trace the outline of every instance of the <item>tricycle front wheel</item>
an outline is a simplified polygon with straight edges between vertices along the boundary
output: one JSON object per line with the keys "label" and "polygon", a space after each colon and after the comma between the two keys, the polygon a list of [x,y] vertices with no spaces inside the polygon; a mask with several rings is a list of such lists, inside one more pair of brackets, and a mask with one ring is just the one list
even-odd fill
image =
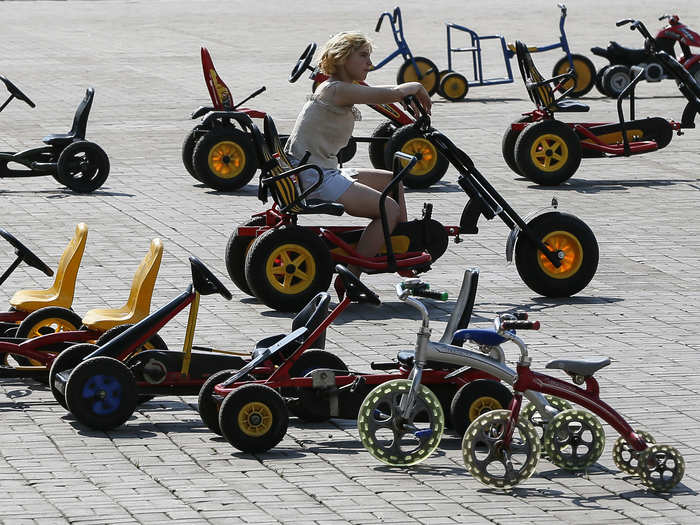
{"label": "tricycle front wheel", "polygon": [[[592,89],[595,84],[596,78],[596,70],[594,65],[590,59],[585,56],[578,54],[572,54],[571,58],[576,76],[574,80],[569,80],[562,85],[562,92],[574,86],[574,89],[570,92],[568,96],[576,98],[580,97],[588,93]],[[567,56],[563,56],[555,65],[553,71],[553,77],[567,73],[571,67]]]}
{"label": "tricycle front wheel", "polygon": [[420,82],[431,96],[438,90],[440,77],[440,72],[434,62],[424,57],[415,56],[413,59],[417,68],[420,72],[422,78],[419,77],[411,60],[406,60],[400,68],[397,74],[397,83],[402,84],[408,82]]}

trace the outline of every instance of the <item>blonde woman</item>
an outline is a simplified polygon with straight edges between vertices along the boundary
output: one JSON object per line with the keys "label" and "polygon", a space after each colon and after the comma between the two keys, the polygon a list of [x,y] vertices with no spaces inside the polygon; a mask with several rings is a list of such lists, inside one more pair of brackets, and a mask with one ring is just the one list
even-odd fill
{"label": "blonde woman", "polygon": [[[393,174],[387,170],[339,168],[336,153],[347,144],[353,132],[355,121],[361,120],[360,113],[354,104],[380,104],[400,102],[409,95],[414,95],[425,110],[430,114],[431,102],[429,94],[419,82],[411,82],[393,86],[367,86],[354,83],[364,81],[373,67],[371,60],[372,44],[365,35],[357,32],[341,32],[331,38],[323,47],[319,66],[328,79],[319,86],[303,107],[285,147],[285,152],[296,166],[308,151],[308,163],[318,165],[324,172],[323,183],[309,197],[343,204],[347,213],[353,216],[370,218],[371,221],[363,233],[356,248],[360,256],[375,257],[384,242],[379,206],[381,192],[391,180]],[[393,230],[398,223],[407,220],[403,188],[399,187],[397,200],[389,197],[385,203],[389,227]],[[308,187],[318,180],[316,172],[301,173],[302,186]],[[336,291],[342,296],[341,282],[336,279]],[[350,266],[352,272],[359,276],[362,269]]]}

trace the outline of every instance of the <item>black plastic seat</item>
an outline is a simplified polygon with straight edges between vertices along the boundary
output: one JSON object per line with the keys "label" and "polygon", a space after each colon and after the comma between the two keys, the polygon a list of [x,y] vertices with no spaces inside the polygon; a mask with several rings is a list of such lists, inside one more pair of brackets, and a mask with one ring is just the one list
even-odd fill
{"label": "black plastic seat", "polygon": [[587,112],[591,109],[589,106],[581,102],[576,100],[566,99],[560,99],[548,107],[551,111],[556,112]]}
{"label": "black plastic seat", "polygon": [[602,357],[595,357],[597,358],[577,359],[556,359],[551,361],[546,364],[546,368],[551,369],[560,369],[572,374],[574,374],[586,377],[592,376],[596,371],[609,365],[611,361],[610,358]]}
{"label": "black plastic seat", "polygon": [[[407,368],[411,368],[414,366],[415,352],[414,350],[407,350],[403,351],[399,351],[397,355],[397,359],[400,364]],[[425,367],[429,369],[438,370],[454,370],[460,367],[456,364],[429,360],[426,363]]]}
{"label": "black plastic seat", "polygon": [[86,90],[85,96],[76,110],[71,130],[67,133],[63,134],[52,134],[44,137],[43,142],[48,145],[62,149],[73,141],[85,139],[86,129],[90,111],[94,97],[94,89],[91,87]]}
{"label": "black plastic seat", "polygon": [[621,45],[614,41],[611,41],[607,49],[608,55],[613,64],[619,64],[631,66],[634,65],[648,62],[651,58],[650,54],[643,48],[629,48]]}

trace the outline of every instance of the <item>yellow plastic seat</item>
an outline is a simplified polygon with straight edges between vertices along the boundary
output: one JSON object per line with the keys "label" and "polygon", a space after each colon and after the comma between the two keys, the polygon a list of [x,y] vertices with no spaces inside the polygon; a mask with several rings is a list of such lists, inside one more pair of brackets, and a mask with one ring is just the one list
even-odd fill
{"label": "yellow plastic seat", "polygon": [[148,252],[137,269],[134,276],[129,297],[125,305],[120,308],[112,309],[94,309],[87,312],[81,321],[89,329],[104,332],[118,325],[137,323],[149,314],[152,294],[162,258],[163,247],[160,239],[156,238],[151,241],[150,248]]}
{"label": "yellow plastic seat", "polygon": [[21,290],[15,293],[10,300],[10,305],[17,310],[29,313],[44,307],[52,306],[70,308],[73,302],[76,279],[85,247],[88,231],[87,224],[79,223],[76,227],[75,234],[65,249],[59,261],[58,267],[55,273],[55,279],[53,285],[45,290]]}

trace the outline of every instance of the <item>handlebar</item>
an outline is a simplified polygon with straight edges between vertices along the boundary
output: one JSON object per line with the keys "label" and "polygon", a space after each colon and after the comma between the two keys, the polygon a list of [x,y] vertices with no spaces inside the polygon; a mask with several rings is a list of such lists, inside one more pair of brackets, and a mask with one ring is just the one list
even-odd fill
{"label": "handlebar", "polygon": [[400,283],[402,289],[409,290],[411,295],[419,297],[423,297],[442,301],[446,301],[448,298],[448,293],[430,289],[430,284],[419,279],[407,279]]}
{"label": "handlebar", "polygon": [[381,13],[378,20],[375,28],[375,32],[379,32],[381,28],[382,22],[385,17],[389,18],[391,25],[395,25],[398,19],[399,21],[401,17],[401,12],[399,7],[397,5],[392,13],[386,12]]}
{"label": "handlebar", "polygon": [[629,19],[623,19],[616,22],[616,26],[620,27],[627,24],[631,24],[630,30],[638,30],[644,37],[646,42],[645,42],[649,49],[653,50],[654,46],[654,40],[652,36],[644,24],[641,20]]}
{"label": "handlebar", "polygon": [[523,321],[516,320],[512,321],[503,321],[500,326],[502,330],[539,330],[540,326],[539,321]]}
{"label": "handlebar", "polygon": [[557,4],[561,11],[561,15],[562,17],[566,17],[567,13],[567,9],[565,5],[563,4]]}

